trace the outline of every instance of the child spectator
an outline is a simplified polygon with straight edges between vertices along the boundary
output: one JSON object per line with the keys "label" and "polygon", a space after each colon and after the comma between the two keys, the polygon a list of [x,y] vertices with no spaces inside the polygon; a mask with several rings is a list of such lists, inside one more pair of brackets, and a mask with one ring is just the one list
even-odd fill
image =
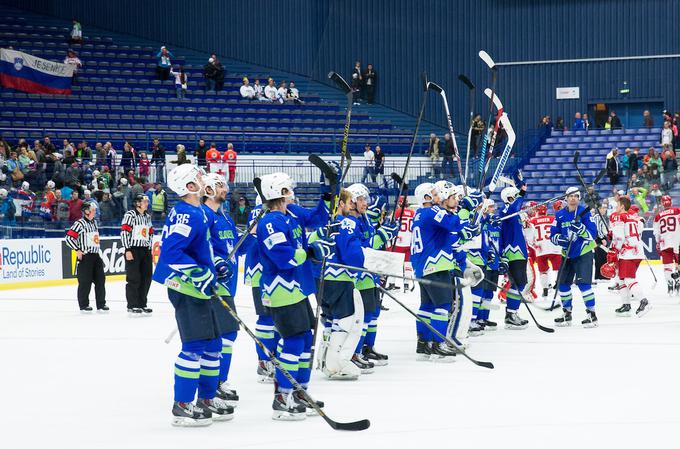
{"label": "child spectator", "polygon": [[170,74],[174,76],[175,82],[176,93],[177,99],[185,99],[188,85],[188,77],[184,70],[183,66],[179,66],[179,72],[174,72],[171,68]]}
{"label": "child spectator", "polygon": [[139,167],[139,176],[142,177],[147,178],[149,177],[150,169],[150,161],[147,156],[146,152],[140,152]]}

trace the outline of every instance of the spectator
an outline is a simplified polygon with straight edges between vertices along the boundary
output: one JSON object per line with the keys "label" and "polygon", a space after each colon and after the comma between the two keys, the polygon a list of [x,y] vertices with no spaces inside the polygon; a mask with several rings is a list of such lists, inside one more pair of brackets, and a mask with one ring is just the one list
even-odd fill
{"label": "spectator", "polygon": [[44,136],[43,145],[47,154],[50,154],[56,152],[56,148],[52,142],[51,143],[51,138],[48,136]]}
{"label": "spectator", "polygon": [[480,114],[477,114],[473,119],[472,125],[471,144],[472,149],[474,153],[475,160],[479,155],[479,147],[481,138],[486,129],[486,125]]}
{"label": "spectator", "polygon": [[375,146],[375,166],[373,180],[374,182],[378,182],[380,184],[386,184],[384,178],[384,168],[385,156],[382,151],[380,146]]}
{"label": "spectator", "polygon": [[73,45],[74,44],[82,44],[83,40],[82,33],[82,27],[80,23],[74,18],[72,21],[72,28],[70,34],[69,44]]}
{"label": "spectator", "polygon": [[435,133],[431,133],[426,153],[429,158],[431,163],[434,176],[438,178],[440,170],[440,166],[439,159],[440,159],[439,152],[440,139],[436,135]]}
{"label": "spectator", "polygon": [[82,62],[77,56],[74,50],[69,49],[65,58],[63,62],[64,64],[73,65],[72,84],[77,85],[77,75],[78,71],[82,66]]}
{"label": "spectator", "polygon": [[152,159],[155,169],[155,180],[158,182],[164,182],[165,151],[164,147],[160,142],[158,138],[153,139],[152,154]]}
{"label": "spectator", "polygon": [[99,208],[99,202],[92,196],[92,192],[89,190],[85,190],[84,193],[83,202],[89,201],[97,206],[97,210],[94,217],[96,221],[99,221],[101,212]]}
{"label": "spectator", "polygon": [[148,178],[150,174],[150,161],[147,156],[146,152],[140,152],[139,169],[139,176],[141,177]]}
{"label": "spectator", "polygon": [[584,113],[582,117],[583,117],[584,129],[589,130],[592,126],[592,124],[589,118],[589,114],[588,113]]}
{"label": "spectator", "polygon": [[367,69],[363,76],[364,80],[364,89],[365,99],[369,105],[374,103],[375,90],[377,81],[377,75],[374,69],[372,64],[368,64]]}
{"label": "spectator", "polygon": [[0,188],[0,224],[7,224],[15,222],[16,211],[16,207],[12,198],[9,197],[8,191],[4,188]]}
{"label": "spectator", "polygon": [[271,100],[265,96],[264,89],[262,85],[260,84],[260,80],[256,78],[253,88],[255,92],[256,96],[256,97],[259,101],[263,101],[270,102]]}
{"label": "spectator", "polygon": [[[448,175],[453,176],[454,170],[454,161],[455,149],[451,135],[447,132],[444,136],[444,152],[441,169],[445,179]],[[448,170],[447,167],[451,167]]]}
{"label": "spectator", "polygon": [[617,115],[615,111],[611,111],[610,115],[611,119],[611,128],[614,129],[622,129],[623,127],[619,117]]}
{"label": "spectator", "polygon": [[264,92],[265,96],[269,101],[273,102],[277,101],[277,90],[275,86],[274,80],[270,77],[268,80],[268,85],[264,88]]}
{"label": "spectator", "polygon": [[238,201],[238,206],[231,211],[231,216],[237,226],[247,226],[251,209],[246,203],[246,198],[243,196],[239,196]]}
{"label": "spectator", "polygon": [[40,210],[44,217],[51,221],[53,214],[54,216],[53,212],[56,206],[57,198],[55,191],[55,183],[51,180],[46,183],[45,187],[44,198],[40,206]]}
{"label": "spectator", "polygon": [[352,80],[351,85],[353,92],[353,100],[355,105],[359,105],[359,100],[362,96],[362,92],[363,78],[360,61],[356,61],[352,74]]}
{"label": "spectator", "polygon": [[574,122],[572,127],[572,131],[584,130],[585,129],[585,125],[580,112],[576,112]]}
{"label": "spectator", "polygon": [[[640,187],[644,186],[644,182],[639,178],[639,174],[636,172],[631,175],[629,181],[629,186],[630,188],[635,187]],[[642,170],[641,168],[640,171]]]}
{"label": "spectator", "polygon": [[645,110],[644,112],[643,110],[643,126],[646,128],[653,128],[654,124],[653,119],[651,115],[649,110]]}
{"label": "spectator", "polygon": [[71,200],[67,202],[69,206],[69,214],[68,219],[71,223],[82,218],[82,213],[81,209],[83,201],[79,199],[79,195],[77,190],[73,190],[71,193]]}
{"label": "spectator", "polygon": [[607,213],[609,216],[617,210],[619,198],[624,195],[624,191],[619,189],[615,187],[612,191],[612,197],[607,198],[607,202],[608,206]]}
{"label": "spectator", "polygon": [[129,182],[127,178],[124,177],[119,180],[118,190],[114,193],[113,197],[115,201],[119,202],[118,214],[116,215],[116,219],[121,218],[126,211],[130,209],[131,203],[131,199]]}
{"label": "spectator", "polygon": [[215,77],[215,90],[218,92],[223,90],[224,81],[225,77],[225,71],[224,67],[219,60],[217,56],[213,53],[211,57],[216,70]]}
{"label": "spectator", "polygon": [[609,177],[611,185],[614,186],[618,183],[619,173],[618,149],[614,148],[611,152],[607,154],[606,159],[606,168],[607,176]]}
{"label": "spectator", "polygon": [[650,148],[648,154],[645,158],[645,163],[648,167],[651,182],[659,183],[661,178],[662,162],[661,157],[655,152],[654,148]]}
{"label": "spectator", "polygon": [[157,60],[157,64],[156,69],[157,78],[162,81],[168,80],[172,67],[171,58],[174,58],[174,55],[164,46],[162,46],[156,56]]}
{"label": "spectator", "polygon": [[132,199],[136,198],[140,195],[144,195],[144,187],[143,185],[145,181],[145,178],[141,177],[136,177],[134,183],[130,183],[131,187],[130,188],[130,198]]}
{"label": "spectator", "polygon": [[117,152],[113,146],[111,142],[107,142],[103,145],[107,155],[106,158],[106,165],[115,173],[116,168],[119,163]]}
{"label": "spectator", "polygon": [[374,172],[375,156],[369,145],[365,145],[364,158],[365,162],[362,179],[362,183],[365,183],[368,178],[374,176]]}
{"label": "spectator", "polygon": [[70,139],[63,139],[62,145],[63,145],[61,152],[66,156],[66,152],[72,152],[74,151],[74,147],[72,143],[68,140]]}
{"label": "spectator", "polygon": [[242,81],[242,85],[239,90],[242,98],[248,100],[255,100],[257,97],[255,90],[250,84],[248,78],[244,77]]}
{"label": "spectator", "polygon": [[96,142],[95,147],[94,156],[96,157],[96,161],[95,166],[100,169],[105,165],[107,164],[106,161],[106,155],[107,157],[106,151],[103,146],[101,142]]}
{"label": "spectator", "polygon": [[603,129],[607,130],[611,130],[612,128],[612,117],[610,116],[608,116],[603,126]]}
{"label": "spectator", "polygon": [[85,140],[83,140],[76,146],[75,156],[79,162],[84,163],[89,163],[92,158],[92,151]]}
{"label": "spectator", "polygon": [[282,104],[286,102],[287,100],[287,89],[286,82],[282,81],[279,86],[279,88],[277,91],[277,101]]}
{"label": "spectator", "polygon": [[[59,217],[59,207],[60,203],[64,203],[61,190],[57,189],[54,192],[54,201],[51,205],[51,221],[61,221]],[[65,213],[66,211],[66,219],[68,219],[68,206],[66,203]]]}
{"label": "spectator", "polygon": [[196,157],[198,166],[202,167],[206,167],[206,155],[209,148],[206,144],[204,139],[200,139],[197,147],[194,152],[194,157]]}
{"label": "spectator", "polygon": [[662,146],[673,145],[674,136],[670,121],[665,121],[661,133],[661,137],[660,142]]}
{"label": "spectator", "polygon": [[120,166],[125,172],[132,170],[136,167],[136,159],[133,146],[129,142],[125,142],[124,145],[123,152],[121,157]]}
{"label": "spectator", "polygon": [[[57,199],[56,216],[57,221],[62,222],[69,222],[70,206],[70,200],[67,200],[65,194],[64,189],[56,191],[59,193],[55,193]],[[69,198],[71,197],[72,193],[73,192],[69,193]]]}
{"label": "spectator", "polygon": [[176,147],[177,159],[171,162],[177,165],[181,165],[183,164],[190,163],[187,158],[185,146],[179,143]]}
{"label": "spectator", "polygon": [[107,166],[102,167],[103,172],[98,177],[95,175],[99,182],[102,186],[102,190],[109,192],[111,187],[113,184],[113,180],[111,176],[109,167]]}
{"label": "spectator", "polygon": [[83,174],[77,162],[73,161],[66,169],[65,175],[64,184],[74,190],[79,191],[81,187],[83,179]]}
{"label": "spectator", "polygon": [[212,91],[216,91],[217,68],[215,65],[213,58],[209,58],[208,63],[204,67],[204,72],[203,70],[204,77],[206,81],[206,92]]}
{"label": "spectator", "polygon": [[631,201],[635,204],[637,204],[640,209],[643,213],[647,213],[649,210],[646,200],[646,198],[648,191],[645,187],[635,187],[631,189]]}
{"label": "spectator", "polygon": [[168,204],[167,199],[167,194],[162,188],[161,184],[157,182],[154,185],[154,191],[151,197],[151,203],[152,217],[154,221],[160,221],[166,218]]}
{"label": "spectator", "polygon": [[290,82],[287,93],[287,98],[288,100],[293,102],[296,104],[301,104],[305,103],[299,98],[299,91],[296,87],[294,81],[290,81]]}
{"label": "spectator", "polygon": [[562,131],[565,130],[565,126],[564,119],[560,116],[558,116],[556,120],[555,127],[555,129]]}
{"label": "spectator", "polygon": [[235,178],[237,162],[237,152],[235,151],[232,143],[228,143],[227,150],[224,154],[223,159],[226,163],[228,167],[229,183],[235,183]]}
{"label": "spectator", "polygon": [[113,203],[111,194],[107,192],[103,192],[102,200],[100,203],[100,218],[103,223],[110,223],[115,222],[116,213],[115,209],[116,209],[114,202]]}
{"label": "spectator", "polygon": [[176,95],[177,99],[185,99],[188,86],[188,77],[184,70],[183,66],[179,66],[179,72],[175,72],[171,70],[170,74],[174,76],[175,82]]}

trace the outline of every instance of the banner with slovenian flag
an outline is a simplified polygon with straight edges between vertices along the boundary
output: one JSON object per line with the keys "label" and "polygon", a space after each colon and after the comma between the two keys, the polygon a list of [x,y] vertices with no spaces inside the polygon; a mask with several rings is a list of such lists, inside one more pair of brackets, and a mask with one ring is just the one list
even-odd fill
{"label": "banner with slovenian flag", "polygon": [[29,93],[71,95],[71,85],[74,66],[47,60],[14,50],[0,49],[0,83],[4,87],[18,90]]}

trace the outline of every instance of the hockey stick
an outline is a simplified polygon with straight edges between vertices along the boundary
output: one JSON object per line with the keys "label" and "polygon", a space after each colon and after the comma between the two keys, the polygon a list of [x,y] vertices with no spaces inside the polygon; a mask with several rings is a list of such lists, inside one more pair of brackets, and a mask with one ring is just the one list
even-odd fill
{"label": "hockey stick", "polygon": [[470,122],[468,131],[467,144],[465,166],[465,178],[467,182],[468,176],[469,164],[469,160],[471,145],[472,133],[474,118],[474,103],[475,85],[471,82],[469,78],[462,74],[459,74],[458,79],[462,82],[468,87],[469,91],[470,115]]}
{"label": "hockey stick", "polygon": [[[525,306],[536,326],[542,331],[548,333],[554,333],[555,329],[544,326],[539,323],[538,322],[530,308],[527,302],[524,298],[522,294],[519,290],[519,286],[515,281],[511,273],[510,269],[508,269],[507,273],[506,273],[511,283],[516,287],[519,294],[522,298],[522,302]],[[486,281],[490,283],[490,281]]]}
{"label": "hockey stick", "polygon": [[[492,74],[491,89],[492,94],[489,103],[489,112],[486,124],[487,129],[486,129],[482,139],[480,158],[478,164],[479,180],[478,185],[481,183],[482,174],[484,173],[485,160],[489,141],[491,138],[489,129],[491,125],[491,121],[493,118],[493,99],[495,93],[498,75],[498,69],[495,63],[488,53],[481,49],[478,54],[478,55],[489,68]],[[482,186],[477,189],[481,191]]]}
{"label": "hockey stick", "polygon": [[565,198],[567,194],[561,194],[561,195],[553,197],[547,200],[545,200],[533,206],[530,206],[524,209],[514,213],[504,216],[498,220],[501,222],[531,210],[538,208],[539,206],[546,205],[554,201]]}
{"label": "hockey stick", "polygon": [[434,91],[440,94],[444,105],[445,113],[450,136],[452,140],[455,152],[454,156],[456,157],[459,174],[460,178],[461,177],[464,190],[464,195],[467,196],[468,192],[467,182],[463,174],[460,155],[456,140],[447,98],[446,94],[443,88],[434,82],[430,82],[430,88]]}
{"label": "hockey stick", "polygon": [[476,365],[479,366],[490,369],[494,369],[494,366],[492,362],[479,361],[471,357],[466,353],[465,349],[460,346],[450,337],[442,334],[421,317],[414,312],[402,302],[396,298],[393,294],[381,286],[376,286],[381,292],[389,297],[419,321],[433,333],[447,342],[449,346],[453,347],[458,353],[462,355]]}
{"label": "hockey stick", "polygon": [[[351,116],[353,104],[353,93],[351,88],[349,85],[337,72],[332,71],[328,73],[328,78],[332,80],[345,94],[347,99],[347,109],[343,133],[343,138],[341,144],[341,155],[340,166],[342,171],[342,175],[340,181],[340,185],[343,182],[350,168],[352,159],[350,154],[347,149],[347,145],[351,121]],[[343,166],[347,160],[347,167]]]}
{"label": "hockey stick", "polygon": [[482,159],[480,157],[480,169],[483,169],[480,175],[478,191],[483,189],[493,156],[493,152],[498,132],[499,127],[504,110],[503,106],[498,96],[493,93],[490,89],[485,89],[485,93],[490,99],[496,107],[497,111],[494,127],[489,129],[490,136],[486,141],[488,151],[485,149],[488,154],[484,164]]}
{"label": "hockey stick", "polygon": [[501,121],[508,136],[507,142],[495,171],[489,185],[489,190],[494,193],[498,181],[510,156],[516,137],[515,133],[508,118],[507,113],[504,112],[501,117]]}
{"label": "hockey stick", "polygon": [[309,394],[303,386],[299,384],[295,378],[282,365],[277,359],[275,354],[271,353],[263,343],[255,335],[230,306],[227,302],[220,297],[213,291],[211,296],[213,300],[219,301],[232,317],[237,321],[245,331],[255,342],[258,347],[266,354],[270,361],[283,375],[292,385],[296,391],[300,392],[303,397],[322,418],[335,430],[360,431],[370,428],[370,420],[364,419],[353,422],[343,423],[335,421],[326,415],[324,411]]}

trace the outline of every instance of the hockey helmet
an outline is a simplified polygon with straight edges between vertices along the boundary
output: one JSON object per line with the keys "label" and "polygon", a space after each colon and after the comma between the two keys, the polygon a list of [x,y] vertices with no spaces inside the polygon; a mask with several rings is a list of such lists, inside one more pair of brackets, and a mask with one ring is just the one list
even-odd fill
{"label": "hockey helmet", "polygon": [[[175,192],[178,196],[182,197],[191,193],[200,193],[198,192],[191,192],[187,187],[188,184],[193,183],[197,185],[201,190],[203,186],[202,181],[202,170],[196,166],[191,164],[182,164],[173,169],[168,175],[168,187]],[[127,180],[124,178],[121,179],[121,184],[127,184]]]}
{"label": "hockey helmet", "polygon": [[640,210],[639,206],[635,205],[637,204],[632,204],[629,209],[628,212],[631,214],[638,214]]}
{"label": "hockey helmet", "polygon": [[437,194],[442,201],[447,200],[451,196],[457,193],[456,185],[448,181],[442,180],[435,182],[435,186],[437,190]]}
{"label": "hockey helmet", "polygon": [[[261,188],[264,200],[268,201],[287,197],[294,198],[294,192],[295,184],[286,173],[280,172],[264,175],[261,178]],[[283,191],[285,189],[289,191],[285,195]]]}
{"label": "hockey helmet", "polygon": [[667,208],[672,207],[672,199],[670,195],[663,195],[661,198],[661,202],[663,206],[663,207]]}
{"label": "hockey helmet", "polygon": [[0,199],[4,199],[7,198],[8,194],[8,191],[6,189],[2,188],[0,188]]}
{"label": "hockey helmet", "polygon": [[613,262],[610,262],[603,264],[600,269],[600,274],[606,278],[611,279],[615,277],[617,273],[616,264]]}
{"label": "hockey helmet", "polygon": [[565,197],[567,197],[573,194],[578,196],[579,200],[581,198],[581,194],[580,190],[576,187],[572,187],[574,186],[567,188],[566,192],[565,193]]}
{"label": "hockey helmet", "polygon": [[552,205],[554,212],[558,212],[560,210],[564,207],[564,204],[562,200],[555,200]]}
{"label": "hockey helmet", "polygon": [[[223,175],[216,173],[209,173],[203,178],[206,189],[204,191],[204,195],[212,199],[216,195],[218,185],[222,185],[226,187],[228,193],[229,192],[229,188],[227,183]],[[212,194],[208,194],[207,187],[211,187]]]}
{"label": "hockey helmet", "polygon": [[48,189],[54,189],[55,187],[55,185],[54,181],[50,180],[48,182],[47,180],[46,187]]}
{"label": "hockey helmet", "polygon": [[517,196],[520,190],[515,187],[511,186],[507,187],[505,187],[501,192],[501,198],[504,203],[508,204],[513,202]]}
{"label": "hockey helmet", "polygon": [[436,190],[436,186],[431,183],[422,183],[416,187],[415,192],[416,202],[422,207],[428,203],[432,203],[434,198],[433,194]]}

